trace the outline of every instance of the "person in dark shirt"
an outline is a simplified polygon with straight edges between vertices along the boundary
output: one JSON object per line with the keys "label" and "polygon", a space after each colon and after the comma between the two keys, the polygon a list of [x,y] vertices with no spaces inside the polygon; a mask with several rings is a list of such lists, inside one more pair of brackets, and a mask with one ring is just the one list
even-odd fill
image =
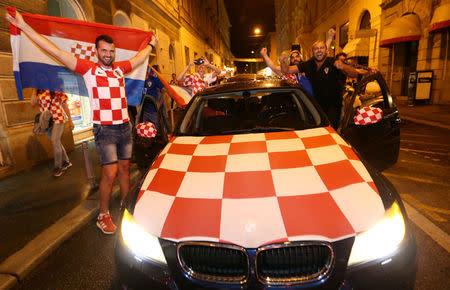
{"label": "person in dark shirt", "polygon": [[312,58],[295,66],[288,66],[285,60],[286,56],[280,55],[281,71],[286,74],[299,73],[305,73],[311,83],[314,93],[316,99],[323,110],[327,115],[334,129],[337,129],[339,125],[342,106],[342,94],[346,76],[352,77],[356,77],[358,73],[354,68],[348,65],[344,64],[341,60],[327,57],[327,45],[322,41],[316,41],[312,47]]}

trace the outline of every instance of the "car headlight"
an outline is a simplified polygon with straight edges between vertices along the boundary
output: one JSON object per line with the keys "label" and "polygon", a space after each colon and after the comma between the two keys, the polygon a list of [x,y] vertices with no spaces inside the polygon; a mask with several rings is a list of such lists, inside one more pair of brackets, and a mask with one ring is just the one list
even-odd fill
{"label": "car headlight", "polygon": [[122,238],[125,244],[137,255],[166,265],[167,263],[165,257],[158,239],[156,236],[150,234],[137,224],[132,215],[125,209],[122,221],[121,228]]}
{"label": "car headlight", "polygon": [[357,235],[354,242],[348,264],[350,266],[366,262],[387,256],[396,250],[397,246],[401,243],[405,235],[405,224],[403,216],[397,202],[394,202],[392,206],[386,211],[384,216],[375,226],[368,230]]}

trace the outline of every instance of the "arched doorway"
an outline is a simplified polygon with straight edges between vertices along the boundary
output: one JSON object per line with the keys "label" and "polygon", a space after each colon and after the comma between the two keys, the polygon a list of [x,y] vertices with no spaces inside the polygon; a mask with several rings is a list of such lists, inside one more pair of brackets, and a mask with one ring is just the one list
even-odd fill
{"label": "arched doorway", "polygon": [[86,15],[77,0],[48,0],[47,2],[48,14],[52,16],[62,17],[66,18],[82,20],[87,20]]}
{"label": "arched doorway", "polygon": [[360,29],[371,29],[371,18],[370,14],[368,10],[365,10],[362,14],[360,23],[359,28]]}
{"label": "arched doorway", "polygon": [[124,11],[119,10],[114,14],[113,21],[113,25],[124,27],[132,28],[133,27],[131,21],[129,17]]}

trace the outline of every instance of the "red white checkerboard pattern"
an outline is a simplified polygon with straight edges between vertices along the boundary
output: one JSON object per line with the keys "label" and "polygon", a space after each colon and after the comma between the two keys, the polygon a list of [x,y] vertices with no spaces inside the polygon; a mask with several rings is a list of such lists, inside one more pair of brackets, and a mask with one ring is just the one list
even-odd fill
{"label": "red white checkerboard pattern", "polygon": [[190,74],[185,77],[183,85],[184,86],[190,87],[192,90],[192,96],[194,96],[197,92],[202,90],[208,86],[208,82],[201,78],[202,77],[198,74],[200,73],[192,73],[194,74]]}
{"label": "red white checkerboard pattern", "polygon": [[92,113],[92,119],[95,124],[107,125],[122,124],[129,121],[125,86],[124,75],[131,71],[131,65],[129,61],[118,62],[113,64],[113,68],[110,70],[102,68],[100,65],[86,60],[78,59],[75,72],[80,73],[83,77],[89,94]]}
{"label": "red white checkerboard pattern", "polygon": [[374,107],[361,107],[363,108],[359,109],[354,118],[354,123],[357,125],[364,125],[373,124],[379,122],[383,117],[383,113],[382,109]]}
{"label": "red white checkerboard pattern", "polygon": [[71,53],[76,57],[80,59],[83,59],[94,62],[94,63],[98,61],[95,51],[95,47],[93,45],[89,46],[86,46],[78,43],[74,43],[71,48]]}
{"label": "red white checkerboard pattern", "polygon": [[303,240],[325,240],[332,241],[352,236],[373,226],[384,215],[384,207],[371,177],[352,149],[332,128],[328,127],[299,131],[278,132],[222,136],[192,137],[177,137],[172,139],[152,165],[141,188],[134,214],[135,219],[149,233],[172,241],[197,240],[234,243],[245,247],[255,247],[276,242]]}
{"label": "red white checkerboard pattern", "polygon": [[145,138],[151,138],[156,136],[157,132],[153,123],[149,122],[144,122],[137,125],[136,126],[136,130],[138,135]]}
{"label": "red white checkerboard pattern", "polygon": [[52,114],[53,122],[56,123],[64,123],[65,118],[65,114],[61,105],[67,102],[68,98],[66,94],[59,92],[54,92],[54,97],[52,102],[51,98],[50,91],[46,90],[41,90],[38,95],[40,111],[48,110],[50,104],[51,102],[50,110]]}
{"label": "red white checkerboard pattern", "polygon": [[292,82],[296,84],[298,84],[298,80],[297,79],[296,74],[283,74],[282,79]]}

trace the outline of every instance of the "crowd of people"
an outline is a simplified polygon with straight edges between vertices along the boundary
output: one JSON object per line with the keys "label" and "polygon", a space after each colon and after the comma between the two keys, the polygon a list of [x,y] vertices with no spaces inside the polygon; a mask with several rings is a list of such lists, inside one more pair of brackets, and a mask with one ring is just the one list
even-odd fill
{"label": "crowd of people", "polygon": [[[117,177],[120,186],[121,200],[125,199],[130,187],[130,161],[132,154],[132,125],[138,109],[127,105],[124,76],[145,61],[158,42],[157,36],[153,36],[147,46],[130,59],[125,61],[115,62],[115,49],[114,40],[106,35],[99,35],[95,42],[95,50],[99,63],[77,58],[71,54],[59,48],[49,40],[41,35],[25,22],[20,13],[16,12],[16,16],[6,15],[8,21],[20,29],[43,50],[55,58],[70,70],[79,74],[83,77],[90,99],[95,143],[102,167],[102,173],[100,185],[100,208],[96,226],[105,234],[112,234],[117,230],[109,212],[109,205],[113,184]],[[356,77],[359,71],[345,62],[345,54],[334,58],[326,56],[335,32],[330,29],[328,41],[316,41],[312,46],[312,58],[304,62],[299,45],[293,46],[289,55],[283,54],[279,57],[280,66],[275,65],[268,56],[266,48],[262,48],[260,53],[269,68],[281,78],[292,81],[301,86],[315,98],[328,116],[333,127],[337,129],[342,105],[342,92],[346,77]],[[54,122],[53,128],[47,132],[53,146],[55,170],[54,176],[60,176],[72,165],[61,142],[61,138],[64,128],[64,123],[68,120],[70,129],[74,127],[67,104],[67,96],[63,93],[38,90],[32,99],[33,104],[39,105],[41,111],[51,110]],[[207,58],[198,58],[191,61],[179,75],[173,74],[170,83],[187,87],[192,95],[217,82],[221,71],[209,62]],[[156,66],[149,68],[143,94],[158,95],[157,90],[162,90],[164,86],[154,72],[160,69]],[[99,90],[99,75],[108,78],[109,89]],[[152,121],[153,111],[146,111],[148,121]],[[194,65],[195,73],[187,73]],[[118,98],[122,102],[113,102],[112,98]]]}

